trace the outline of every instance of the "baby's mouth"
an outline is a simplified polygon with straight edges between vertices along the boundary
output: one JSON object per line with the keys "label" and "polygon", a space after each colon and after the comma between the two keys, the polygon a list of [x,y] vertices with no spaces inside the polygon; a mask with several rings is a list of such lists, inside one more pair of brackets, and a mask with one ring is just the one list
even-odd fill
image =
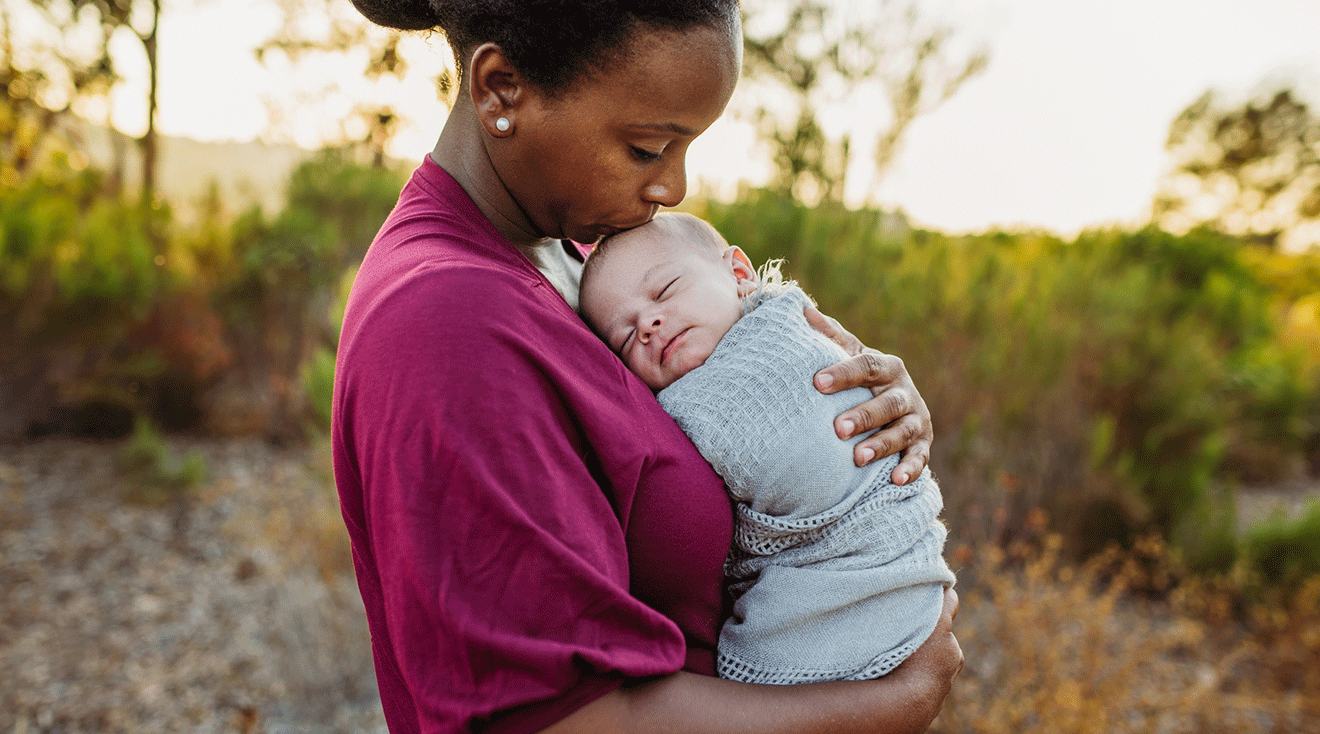
{"label": "baby's mouth", "polygon": [[677,344],[684,336],[689,329],[685,328],[676,334],[665,346],[662,351],[660,361],[661,365],[664,365],[668,357],[675,348]]}

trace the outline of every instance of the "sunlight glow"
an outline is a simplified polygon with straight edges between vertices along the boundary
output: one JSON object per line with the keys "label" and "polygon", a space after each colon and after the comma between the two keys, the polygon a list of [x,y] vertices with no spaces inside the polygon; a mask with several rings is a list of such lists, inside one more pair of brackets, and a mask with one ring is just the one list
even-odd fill
{"label": "sunlight glow", "polygon": [[[1069,0],[925,0],[922,10],[955,26],[966,42],[982,42],[990,48],[990,66],[936,111],[915,121],[890,171],[879,181],[867,167],[874,135],[886,122],[879,92],[865,88],[824,111],[827,132],[852,131],[857,141],[845,199],[854,205],[870,202],[903,210],[919,224],[953,232],[999,227],[1048,229],[1067,235],[1086,227],[1143,221],[1166,161],[1163,144],[1172,117],[1205,89],[1248,90],[1270,76],[1290,79],[1320,105],[1320,4],[1307,0],[1276,0],[1266,3],[1231,0]],[[403,121],[390,150],[399,159],[413,162],[430,150],[447,114],[433,83],[449,53],[440,36],[410,35],[401,48],[412,68],[405,79],[374,84],[362,78],[363,57],[327,57],[295,65],[276,58],[258,64],[252,49],[277,32],[281,12],[271,0],[239,0],[168,7],[162,22],[159,128],[163,134],[203,140],[291,142],[308,149],[349,133],[343,121],[358,104],[395,104]],[[731,198],[742,184],[763,184],[770,175],[768,162],[736,97],[727,114],[693,145],[688,164],[694,190]],[[115,90],[109,109],[115,126],[133,136],[144,130],[145,60],[131,38],[115,38],[119,68],[126,81]],[[90,103],[84,114],[104,117],[104,106]]]}

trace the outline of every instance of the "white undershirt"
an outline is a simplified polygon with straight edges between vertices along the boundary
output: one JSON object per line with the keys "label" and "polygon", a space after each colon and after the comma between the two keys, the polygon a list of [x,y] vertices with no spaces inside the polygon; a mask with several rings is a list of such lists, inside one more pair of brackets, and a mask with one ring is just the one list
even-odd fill
{"label": "white undershirt", "polygon": [[518,249],[526,255],[533,264],[561,294],[573,310],[578,311],[580,283],[583,265],[567,253],[560,240],[552,239],[545,239],[534,245],[517,245]]}

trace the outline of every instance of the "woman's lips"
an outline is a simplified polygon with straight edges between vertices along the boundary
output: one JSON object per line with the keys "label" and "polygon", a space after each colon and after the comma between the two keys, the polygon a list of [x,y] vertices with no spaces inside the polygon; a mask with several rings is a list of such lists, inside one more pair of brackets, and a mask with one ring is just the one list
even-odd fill
{"label": "woman's lips", "polygon": [[597,231],[600,237],[611,237],[622,232],[633,229],[649,222],[654,214],[654,210],[644,218],[628,223],[622,224],[617,226],[613,225],[602,224],[597,227]]}

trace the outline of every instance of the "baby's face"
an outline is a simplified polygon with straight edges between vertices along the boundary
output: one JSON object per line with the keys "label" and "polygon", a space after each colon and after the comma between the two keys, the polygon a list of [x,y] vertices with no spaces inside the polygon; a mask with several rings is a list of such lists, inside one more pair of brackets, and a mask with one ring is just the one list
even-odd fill
{"label": "baby's face", "polygon": [[727,248],[722,255],[711,246],[674,242],[670,234],[650,224],[619,236],[581,289],[581,308],[583,315],[624,363],[654,391],[659,391],[705,362],[723,336],[741,316],[741,296],[755,288],[755,274],[739,249]]}

